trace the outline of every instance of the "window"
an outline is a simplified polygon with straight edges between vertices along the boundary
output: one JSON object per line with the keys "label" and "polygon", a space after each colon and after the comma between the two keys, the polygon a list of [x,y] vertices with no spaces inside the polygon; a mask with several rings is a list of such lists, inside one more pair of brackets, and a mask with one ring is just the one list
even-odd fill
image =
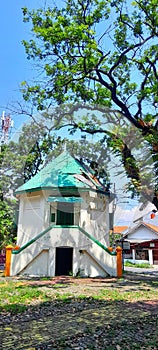
{"label": "window", "polygon": [[149,260],[148,250],[146,249],[144,249],[140,247],[141,248],[137,248],[136,251],[136,259],[145,260]]}
{"label": "window", "polygon": [[51,223],[56,224],[56,205],[50,205],[50,223],[53,224]]}
{"label": "window", "polygon": [[55,213],[51,213],[51,223],[55,223]]}
{"label": "window", "polygon": [[72,203],[61,203],[59,202],[57,206],[57,225],[74,225],[74,204]]}

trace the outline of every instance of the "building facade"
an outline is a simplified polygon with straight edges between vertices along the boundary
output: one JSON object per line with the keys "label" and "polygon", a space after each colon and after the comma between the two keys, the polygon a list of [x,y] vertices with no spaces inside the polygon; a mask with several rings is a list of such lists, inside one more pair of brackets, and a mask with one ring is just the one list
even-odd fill
{"label": "building facade", "polygon": [[109,242],[109,203],[112,198],[110,194],[94,175],[94,173],[81,162],[72,157],[67,151],[65,151],[51,162],[37,174],[27,182],[16,190],[16,195],[20,202],[17,240],[18,250],[12,251],[11,264],[11,275],[18,275],[16,274],[43,276],[68,275],[93,277],[98,276],[105,276],[109,275],[116,276],[116,255],[108,250]]}
{"label": "building facade", "polygon": [[[149,263],[150,265],[154,265],[158,264],[158,226],[150,224],[143,222],[139,222],[136,226],[130,229],[127,234],[124,235],[123,239],[123,243],[124,247],[126,244],[126,249],[124,249],[124,256],[125,260],[128,260],[133,262],[134,263]],[[128,250],[127,248],[128,245]]]}

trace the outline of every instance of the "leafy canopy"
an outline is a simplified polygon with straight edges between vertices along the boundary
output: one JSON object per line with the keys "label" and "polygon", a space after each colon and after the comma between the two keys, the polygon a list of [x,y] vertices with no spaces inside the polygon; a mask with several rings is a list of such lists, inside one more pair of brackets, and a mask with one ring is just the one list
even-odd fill
{"label": "leafy canopy", "polygon": [[143,0],[132,2],[128,1],[94,0],[79,1],[67,0],[63,8],[56,7],[29,11],[23,7],[24,21],[32,22],[32,31],[34,38],[29,42],[23,41],[28,58],[39,62],[42,75],[42,80],[34,86],[30,86],[23,81],[23,93],[26,100],[32,99],[39,110],[55,102],[59,104],[71,101],[75,102],[80,101],[98,104],[105,106],[117,106],[119,111],[140,129],[139,119],[155,122],[156,115],[155,111],[158,100],[157,92],[158,87],[156,67],[157,53],[157,28],[158,23],[157,2],[153,0],[147,1]]}
{"label": "leafy canopy", "polygon": [[[35,84],[31,85],[27,82],[22,82],[22,90],[24,99],[32,103],[40,111],[46,110],[51,106],[72,103],[87,103],[92,106],[102,106],[106,108],[115,109],[120,117],[127,120],[139,130],[144,139],[144,145],[150,149],[155,167],[155,179],[158,173],[157,111],[158,103],[158,77],[157,68],[158,50],[157,39],[158,17],[156,0],[141,0],[137,1],[122,0],[118,1],[112,0],[66,0],[63,6],[54,6],[30,11],[23,7],[24,22],[30,22],[32,26],[32,37],[30,41],[23,41],[28,59],[33,60],[38,68],[38,77],[40,71],[40,79],[37,79]],[[115,138],[115,130],[112,137],[108,134],[110,147],[121,155],[126,172],[130,176],[135,187],[140,188],[139,173],[136,161],[125,143],[119,137]],[[77,124],[80,129],[90,133],[98,132],[97,125],[92,121],[89,125],[84,119]],[[158,201],[158,196],[155,189],[155,195]]]}

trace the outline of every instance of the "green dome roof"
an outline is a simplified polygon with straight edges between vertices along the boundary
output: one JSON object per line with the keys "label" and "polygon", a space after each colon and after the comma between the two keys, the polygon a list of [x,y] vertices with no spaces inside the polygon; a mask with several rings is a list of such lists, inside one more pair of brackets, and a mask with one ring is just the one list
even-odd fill
{"label": "green dome roof", "polygon": [[82,163],[77,160],[70,155],[66,150],[58,156],[58,157],[54,159],[41,170],[33,177],[21,186],[15,191],[15,194],[43,189],[71,188],[73,187],[81,189],[81,188],[86,189],[99,189],[105,191],[104,187],[97,179],[93,179],[92,171]]}

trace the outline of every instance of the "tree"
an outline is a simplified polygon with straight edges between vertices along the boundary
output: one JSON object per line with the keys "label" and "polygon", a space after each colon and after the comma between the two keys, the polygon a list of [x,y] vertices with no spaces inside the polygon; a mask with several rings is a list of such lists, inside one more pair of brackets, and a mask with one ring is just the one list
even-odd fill
{"label": "tree", "polygon": [[2,191],[4,196],[10,192],[15,190],[19,186],[28,180],[37,173],[42,166],[47,160],[47,155],[54,149],[59,147],[59,145],[61,150],[63,142],[60,137],[51,134],[41,127],[32,122],[23,125],[21,132],[17,141],[11,140],[8,145],[4,145],[3,156],[1,160],[1,178],[0,183]]}
{"label": "tree", "polygon": [[[138,130],[143,137],[146,145],[151,150],[155,167],[155,179],[158,174],[158,148],[157,135],[158,123],[157,118],[158,92],[158,77],[156,66],[158,56],[157,41],[158,16],[156,0],[141,0],[132,2],[124,0],[117,1],[113,0],[67,0],[63,8],[54,7],[29,11],[27,8],[23,8],[24,22],[31,22],[33,37],[29,42],[23,41],[28,59],[39,62],[40,78],[33,87],[26,82],[22,83],[23,96],[26,101],[32,101],[39,111],[44,110],[55,104],[76,103],[86,103],[113,109],[117,112],[117,116],[126,120]],[[108,133],[109,145],[120,154],[128,176],[130,176],[136,189],[140,190],[139,172],[137,168],[135,159],[124,142],[118,147],[121,142],[121,137],[116,137],[115,133]],[[95,125],[90,125],[84,122],[80,128],[90,133],[94,133],[98,130]],[[158,209],[157,184],[153,200]]]}
{"label": "tree", "polygon": [[0,248],[10,243],[15,243],[14,240],[16,237],[16,224],[17,224],[15,216],[16,206],[16,201],[14,200],[8,200],[10,199],[4,200],[0,199]]}
{"label": "tree", "polygon": [[1,175],[0,180],[0,245],[4,246],[9,243],[13,243],[16,238],[18,207],[18,203],[13,195],[15,189],[35,175],[46,160],[47,154],[57,146],[62,144],[60,137],[50,136],[47,131],[37,127],[33,122],[23,126],[19,139],[15,142],[11,141],[7,144],[1,145],[0,158],[0,163],[1,167],[0,174]]}

